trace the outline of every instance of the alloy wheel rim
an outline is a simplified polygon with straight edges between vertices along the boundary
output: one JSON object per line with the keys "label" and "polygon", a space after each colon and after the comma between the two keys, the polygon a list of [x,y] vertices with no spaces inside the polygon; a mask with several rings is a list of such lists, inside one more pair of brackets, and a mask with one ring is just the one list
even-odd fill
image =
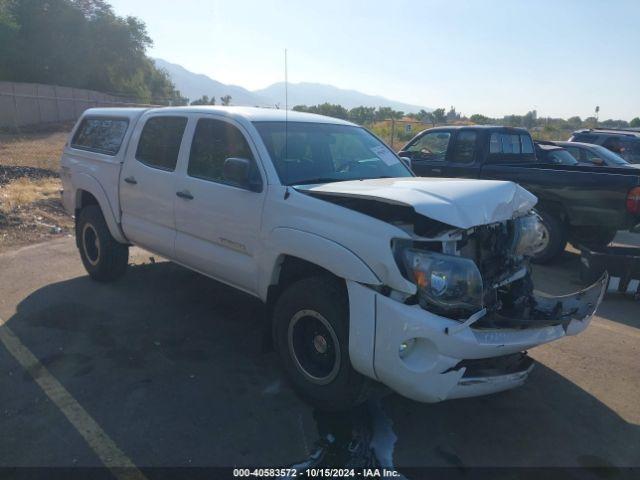
{"label": "alloy wheel rim", "polygon": [[96,266],[99,262],[101,250],[99,238],[95,228],[91,223],[86,223],[83,228],[82,237],[83,241],[82,242],[86,259],[92,266]]}
{"label": "alloy wheel rim", "polygon": [[340,345],[334,329],[324,316],[314,310],[299,310],[290,320],[288,330],[288,342],[289,352],[298,371],[310,382],[320,385],[325,385],[334,380],[338,373],[341,360]]}

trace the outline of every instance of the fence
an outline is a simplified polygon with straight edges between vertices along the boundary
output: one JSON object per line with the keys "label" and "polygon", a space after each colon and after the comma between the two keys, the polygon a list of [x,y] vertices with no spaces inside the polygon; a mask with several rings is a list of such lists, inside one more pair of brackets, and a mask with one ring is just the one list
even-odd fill
{"label": "fence", "polygon": [[0,128],[14,129],[27,126],[76,120],[86,109],[94,107],[131,106],[136,106],[135,102],[130,99],[90,90],[30,83],[0,82]]}
{"label": "fence", "polygon": [[370,129],[396,151],[398,150],[406,143],[417,134],[426,129],[431,128],[435,125],[405,118],[403,119],[392,119],[380,121],[368,126]]}

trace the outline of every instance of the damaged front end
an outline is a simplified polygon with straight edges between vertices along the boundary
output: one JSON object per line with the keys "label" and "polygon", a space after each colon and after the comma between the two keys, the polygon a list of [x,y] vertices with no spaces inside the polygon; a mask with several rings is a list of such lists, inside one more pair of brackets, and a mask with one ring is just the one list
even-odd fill
{"label": "damaged front end", "polygon": [[398,264],[406,278],[417,286],[416,294],[405,299],[406,304],[418,303],[424,309],[441,316],[461,320],[463,328],[473,325],[475,329],[522,329],[561,325],[567,334],[572,322],[582,322],[591,318],[601,301],[606,288],[607,278],[606,274],[592,285],[574,294],[555,297],[535,291],[530,272],[529,257],[540,246],[539,219],[534,212],[517,218],[464,230],[453,230],[433,240],[400,240],[394,243],[394,251]]}

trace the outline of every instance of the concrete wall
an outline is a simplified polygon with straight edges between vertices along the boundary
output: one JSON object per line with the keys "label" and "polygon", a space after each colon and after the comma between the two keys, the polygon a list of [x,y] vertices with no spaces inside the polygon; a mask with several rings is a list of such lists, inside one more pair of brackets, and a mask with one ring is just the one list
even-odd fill
{"label": "concrete wall", "polygon": [[133,100],[89,90],[40,84],[8,82],[0,81],[0,128],[13,128],[50,123],[76,120],[87,108],[98,107],[136,106]]}

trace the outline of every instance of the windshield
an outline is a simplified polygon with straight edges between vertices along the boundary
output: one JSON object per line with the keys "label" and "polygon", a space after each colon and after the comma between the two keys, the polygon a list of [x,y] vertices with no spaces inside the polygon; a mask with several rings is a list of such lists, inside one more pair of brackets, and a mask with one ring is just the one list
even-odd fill
{"label": "windshield", "polygon": [[321,183],[350,180],[413,176],[409,169],[403,164],[392,150],[363,128],[354,126],[304,122],[287,122],[285,143],[285,122],[253,122],[270,155],[282,183],[286,185]]}
{"label": "windshield", "polygon": [[607,149],[599,145],[595,145],[591,147],[598,157],[604,160],[609,165],[629,166],[629,163],[625,159]]}

